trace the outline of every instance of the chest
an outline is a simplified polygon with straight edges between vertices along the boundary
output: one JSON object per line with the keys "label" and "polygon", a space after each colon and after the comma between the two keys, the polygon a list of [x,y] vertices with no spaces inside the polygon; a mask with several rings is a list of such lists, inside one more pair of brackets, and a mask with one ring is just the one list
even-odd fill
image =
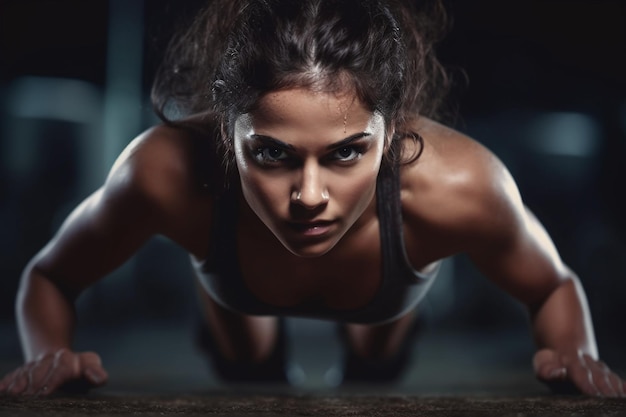
{"label": "chest", "polygon": [[250,237],[239,229],[237,233],[237,255],[242,278],[245,284],[254,296],[265,303],[280,307],[291,307],[301,305],[317,305],[340,310],[358,308],[367,304],[375,295],[380,286],[382,278],[382,259],[378,225],[377,221],[362,230],[344,237],[333,249],[321,257],[311,258],[298,257],[292,254],[271,234],[259,237]]}

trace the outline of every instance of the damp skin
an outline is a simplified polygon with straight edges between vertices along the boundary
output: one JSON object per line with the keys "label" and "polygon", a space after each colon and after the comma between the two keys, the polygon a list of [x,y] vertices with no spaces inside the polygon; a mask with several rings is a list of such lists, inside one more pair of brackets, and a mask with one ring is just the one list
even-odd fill
{"label": "damp skin", "polygon": [[269,93],[262,98],[253,112],[241,115],[235,123],[234,145],[236,161],[244,198],[249,207],[285,247],[295,255],[306,257],[320,256],[331,250],[344,235],[357,224],[359,219],[374,200],[377,176],[383,155],[385,132],[383,116],[368,109],[351,93],[335,94],[316,92],[299,88]]}

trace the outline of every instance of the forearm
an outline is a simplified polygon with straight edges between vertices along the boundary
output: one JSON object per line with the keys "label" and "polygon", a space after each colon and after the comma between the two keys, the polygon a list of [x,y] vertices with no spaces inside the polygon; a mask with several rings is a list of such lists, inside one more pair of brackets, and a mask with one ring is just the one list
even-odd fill
{"label": "forearm", "polygon": [[542,304],[531,309],[532,326],[534,337],[539,349],[546,348],[553,349],[560,352],[566,352],[581,351],[588,354],[594,358],[598,357],[597,348],[591,319],[585,294],[577,277],[572,273],[569,279],[564,280],[545,300]]}
{"label": "forearm", "polygon": [[32,361],[45,354],[57,351],[62,348],[71,348],[72,339],[75,323],[75,312],[73,304],[51,280],[46,277],[30,264],[23,273],[16,303],[16,314],[19,334],[25,361]]}

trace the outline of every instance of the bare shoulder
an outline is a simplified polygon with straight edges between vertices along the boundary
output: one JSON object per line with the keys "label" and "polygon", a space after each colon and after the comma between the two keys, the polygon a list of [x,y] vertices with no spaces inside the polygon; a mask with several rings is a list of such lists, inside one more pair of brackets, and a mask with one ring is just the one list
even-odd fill
{"label": "bare shoulder", "polygon": [[[487,234],[500,234],[504,237],[507,230],[523,216],[524,208],[515,182],[502,162],[490,151],[473,139],[455,130],[425,118],[421,118],[414,123],[414,129],[423,138],[424,148],[419,159],[403,167],[402,174],[402,195],[403,209],[408,222],[425,223],[439,230],[447,232],[460,239],[464,236],[476,237]],[[413,145],[408,143],[405,147],[409,153]]]}
{"label": "bare shoulder", "polygon": [[145,207],[157,220],[160,232],[194,252],[189,246],[195,246],[192,236],[193,224],[199,229],[210,217],[211,204],[212,200],[209,186],[212,181],[211,174],[214,170],[211,154],[207,146],[213,138],[207,137],[204,130],[185,129],[163,125],[159,125],[149,129],[133,140],[119,156],[110,172],[103,189],[108,201],[123,200],[130,204]]}
{"label": "bare shoulder", "polygon": [[186,174],[185,160],[187,159],[186,140],[184,132],[167,126],[160,125],[151,128],[141,134],[132,141],[118,157],[109,174],[106,182],[122,182],[126,185],[131,184],[139,189],[149,192],[154,192],[167,188],[168,184],[179,179]]}
{"label": "bare shoulder", "polygon": [[211,162],[209,152],[203,152],[212,139],[205,136],[203,131],[169,126],[161,124],[148,129],[133,140],[118,157],[107,179],[107,183],[114,185],[120,183],[164,203],[168,200],[183,197],[183,193],[193,193],[209,181],[208,177],[203,177],[203,173],[211,171],[208,166]]}

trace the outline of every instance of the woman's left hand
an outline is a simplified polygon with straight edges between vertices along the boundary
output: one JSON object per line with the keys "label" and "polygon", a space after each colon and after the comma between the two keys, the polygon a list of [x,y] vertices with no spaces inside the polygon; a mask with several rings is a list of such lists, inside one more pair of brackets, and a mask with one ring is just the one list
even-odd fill
{"label": "woman's left hand", "polygon": [[581,351],[575,352],[563,353],[550,349],[542,349],[534,355],[533,364],[537,378],[551,387],[554,391],[564,393],[568,391],[561,389],[571,384],[579,392],[587,395],[613,397],[626,397],[626,382],[608,368],[604,362],[594,359],[588,354]]}

